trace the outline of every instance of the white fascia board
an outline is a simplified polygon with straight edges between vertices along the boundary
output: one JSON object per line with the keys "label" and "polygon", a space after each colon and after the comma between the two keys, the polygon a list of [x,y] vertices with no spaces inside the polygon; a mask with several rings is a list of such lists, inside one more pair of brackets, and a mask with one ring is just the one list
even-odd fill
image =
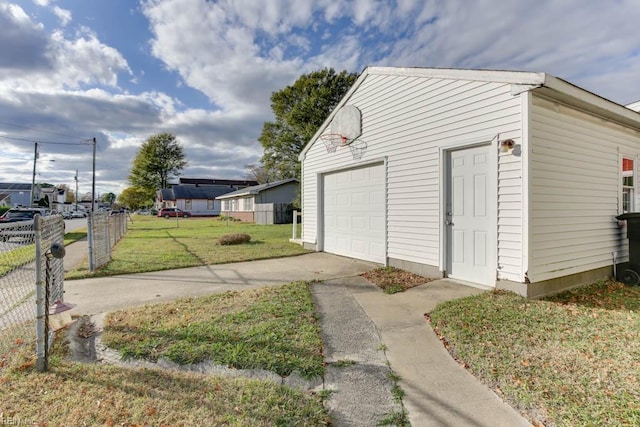
{"label": "white fascia board", "polygon": [[443,68],[413,68],[409,67],[405,68],[387,67],[369,67],[367,70],[369,74],[409,76],[461,80],[497,82],[516,84],[542,85],[545,81],[546,73],[498,70],[453,69]]}
{"label": "white fascia board", "polygon": [[636,128],[640,128],[640,114],[626,107],[609,100],[556,77],[546,75],[546,79],[543,86],[575,99],[591,105],[597,109],[600,114],[604,113],[606,117],[629,124]]}

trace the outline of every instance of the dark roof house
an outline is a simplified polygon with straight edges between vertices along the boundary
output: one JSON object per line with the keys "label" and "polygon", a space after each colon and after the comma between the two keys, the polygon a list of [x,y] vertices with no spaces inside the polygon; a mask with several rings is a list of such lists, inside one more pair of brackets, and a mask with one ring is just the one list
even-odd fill
{"label": "dark roof house", "polygon": [[[247,222],[254,222],[262,224],[287,223],[292,221],[292,210],[291,205],[297,196],[299,185],[299,180],[295,178],[282,180],[253,186],[225,194],[216,198],[222,202],[221,213]],[[276,212],[282,211],[281,216]]]}

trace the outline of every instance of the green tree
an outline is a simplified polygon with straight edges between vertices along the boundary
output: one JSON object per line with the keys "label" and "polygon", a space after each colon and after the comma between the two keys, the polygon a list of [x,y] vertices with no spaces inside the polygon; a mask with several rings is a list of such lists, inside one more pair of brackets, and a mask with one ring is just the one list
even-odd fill
{"label": "green tree", "polygon": [[110,192],[108,193],[106,193],[101,196],[101,201],[104,203],[108,203],[109,205],[113,204],[116,200],[116,196],[114,193]]}
{"label": "green tree", "polygon": [[151,191],[168,187],[168,180],[179,175],[181,171],[187,164],[182,147],[173,134],[167,133],[161,133],[149,137],[141,147],[134,160],[132,169],[128,178],[133,187],[137,187]]}
{"label": "green tree", "polygon": [[294,84],[272,94],[271,99],[271,105],[275,118],[275,122],[265,122],[259,140],[263,147],[264,151],[261,161],[263,166],[274,179],[282,179],[300,176],[300,165],[298,161],[298,156],[304,146],[311,138],[353,84],[357,78],[359,74],[343,71],[337,74],[332,67],[300,76]]}
{"label": "green tree", "polygon": [[134,210],[150,206],[153,202],[155,193],[146,189],[139,187],[129,187],[124,189],[118,198],[118,202],[122,205],[127,207],[132,210]]}

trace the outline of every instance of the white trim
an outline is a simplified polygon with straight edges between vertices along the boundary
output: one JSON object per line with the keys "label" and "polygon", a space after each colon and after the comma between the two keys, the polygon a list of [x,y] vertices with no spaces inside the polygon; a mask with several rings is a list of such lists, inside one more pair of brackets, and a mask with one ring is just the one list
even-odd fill
{"label": "white trim", "polygon": [[566,96],[588,104],[587,112],[601,116],[636,128],[640,127],[640,114],[628,108],[586,90],[561,79],[550,75],[546,75],[544,86]]}
{"label": "white trim", "polygon": [[323,175],[328,172],[316,172],[316,192],[317,202],[316,225],[316,250],[320,252],[324,250],[324,191]]}
{"label": "white trim", "polygon": [[406,76],[422,77],[444,79],[464,80],[521,84],[540,85],[545,83],[546,74],[538,72],[508,71],[500,70],[459,69],[449,68],[433,68],[389,67],[367,67],[363,73],[381,75]]}
{"label": "white trim", "polygon": [[531,129],[532,111],[532,103],[533,97],[530,91],[520,94],[521,104],[522,137],[521,162],[522,186],[522,214],[521,237],[521,268],[520,281],[525,284],[529,265],[529,219],[531,215],[531,207],[529,201],[530,196],[532,192],[532,181],[530,178],[532,151]]}

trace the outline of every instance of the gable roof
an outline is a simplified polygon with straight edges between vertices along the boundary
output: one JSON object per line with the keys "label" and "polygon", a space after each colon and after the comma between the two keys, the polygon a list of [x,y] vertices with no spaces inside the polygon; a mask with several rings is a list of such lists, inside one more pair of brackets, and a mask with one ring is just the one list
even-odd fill
{"label": "gable roof", "polygon": [[180,185],[179,185],[177,185],[171,188],[176,199],[214,199],[219,196],[230,192],[234,190],[234,188],[225,188],[209,186]]}
{"label": "gable roof", "polygon": [[255,195],[261,192],[272,188],[291,183],[297,183],[300,181],[295,178],[288,178],[290,179],[281,180],[259,185],[249,187],[239,190],[225,194],[221,196],[217,197],[217,199],[223,199],[251,195]]}
{"label": "gable roof", "polygon": [[380,75],[399,76],[478,81],[502,83],[514,85],[512,92],[516,95],[524,91],[533,90],[545,96],[596,114],[606,118],[640,130],[640,113],[586,90],[564,80],[545,73],[535,72],[491,70],[429,68],[378,67],[366,67],[353,85],[304,147],[298,157],[300,161],[304,160],[307,152],[319,136],[323,134],[339,110],[347,103],[354,93],[369,75]]}
{"label": "gable roof", "polygon": [[175,200],[175,197],[173,191],[170,189],[166,188],[164,189],[158,190],[158,192],[161,198],[161,200],[165,201],[166,200]]}
{"label": "gable roof", "polygon": [[221,195],[234,191],[234,188],[209,186],[196,186],[188,184],[186,185],[175,185],[171,188],[163,189],[159,190],[158,192],[162,200],[170,200],[174,201],[178,199],[199,199],[212,200]]}
{"label": "gable roof", "polygon": [[195,178],[187,178],[179,177],[179,184],[204,185],[224,185],[237,187],[242,186],[253,186],[258,185],[258,182],[254,180],[241,180],[219,179]]}
{"label": "gable roof", "polygon": [[0,183],[0,189],[3,191],[30,191],[31,189],[31,184],[19,183]]}

